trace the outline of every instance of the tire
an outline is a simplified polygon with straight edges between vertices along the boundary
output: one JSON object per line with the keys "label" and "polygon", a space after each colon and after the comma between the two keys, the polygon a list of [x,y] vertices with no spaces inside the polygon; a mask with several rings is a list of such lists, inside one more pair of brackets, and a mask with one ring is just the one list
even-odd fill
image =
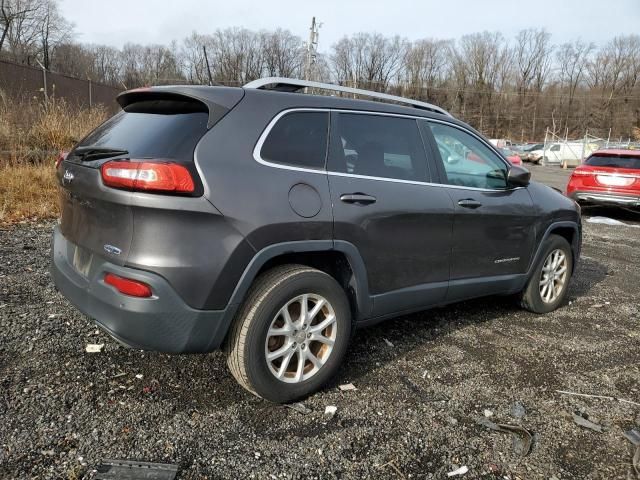
{"label": "tire", "polygon": [[[521,295],[520,303],[522,307],[534,313],[542,314],[551,312],[564,303],[568,290],[569,283],[573,269],[573,257],[570,245],[565,238],[552,234],[544,242],[542,248],[542,254],[526,286]],[[565,270],[557,280],[551,278],[547,271],[554,263],[552,255],[559,251],[564,258],[557,268],[550,270],[556,273],[562,271],[563,265]],[[548,284],[546,291],[541,283],[550,278],[546,283]],[[561,278],[562,282],[561,288],[556,288],[560,283]],[[554,288],[551,294],[549,288]]]}
{"label": "tire", "polygon": [[[344,358],[350,340],[352,327],[350,305],[344,290],[330,275],[310,267],[299,265],[284,265],[272,269],[260,275],[254,282],[237,314],[225,344],[228,366],[235,379],[246,389],[257,396],[276,403],[288,403],[305,397],[318,390],[336,373]],[[314,314],[314,307],[318,307],[317,314],[306,323],[302,319],[302,303],[307,305],[308,314]],[[287,352],[269,361],[267,355],[277,355],[282,352]],[[286,335],[277,333],[287,331]]]}

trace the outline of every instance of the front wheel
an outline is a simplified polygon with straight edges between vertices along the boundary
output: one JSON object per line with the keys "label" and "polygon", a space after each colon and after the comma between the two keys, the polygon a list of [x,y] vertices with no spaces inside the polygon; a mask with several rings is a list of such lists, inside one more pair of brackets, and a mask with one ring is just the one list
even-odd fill
{"label": "front wheel", "polygon": [[521,306],[526,309],[535,313],[548,313],[558,308],[563,302],[567,294],[569,281],[573,270],[573,259],[571,247],[565,238],[552,234],[545,241],[542,248],[543,253],[521,297]]}
{"label": "front wheel", "polygon": [[227,362],[231,372],[241,385],[255,395],[277,403],[291,402],[315,392],[335,374],[345,355],[351,334],[351,316],[349,302],[343,289],[331,276],[318,270],[300,265],[284,265],[263,273],[253,285],[235,320],[226,343]]}

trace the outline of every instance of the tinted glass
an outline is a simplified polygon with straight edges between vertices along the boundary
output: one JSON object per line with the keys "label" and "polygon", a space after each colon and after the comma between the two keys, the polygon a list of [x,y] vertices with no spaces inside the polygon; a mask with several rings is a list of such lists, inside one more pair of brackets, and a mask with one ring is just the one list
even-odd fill
{"label": "tinted glass", "polygon": [[281,117],[269,133],[261,149],[261,158],[266,161],[283,164],[307,168],[322,169],[325,163],[328,132],[328,112],[292,112]]}
{"label": "tinted glass", "polygon": [[329,169],[333,171],[369,176],[417,181],[426,181],[427,177],[424,149],[416,121],[412,119],[395,117],[360,114],[340,114],[335,115],[335,128],[333,132]]}
{"label": "tinted glass", "polygon": [[429,123],[430,128],[436,141],[442,164],[449,184],[476,188],[503,189],[507,188],[507,166],[496,153],[474,136],[460,129],[443,124]]}
{"label": "tinted glass", "polygon": [[190,102],[168,101],[154,101],[150,102],[139,102],[127,107],[126,111],[117,114],[88,135],[79,145],[128,150],[130,158],[144,158],[167,159],[189,162],[193,160],[193,152],[198,142],[207,131],[208,112]]}
{"label": "tinted glass", "polygon": [[633,169],[640,169],[640,152],[637,156],[630,156],[622,155],[624,156],[602,155],[598,155],[596,154],[590,157],[584,162],[586,165],[604,167],[622,168]]}

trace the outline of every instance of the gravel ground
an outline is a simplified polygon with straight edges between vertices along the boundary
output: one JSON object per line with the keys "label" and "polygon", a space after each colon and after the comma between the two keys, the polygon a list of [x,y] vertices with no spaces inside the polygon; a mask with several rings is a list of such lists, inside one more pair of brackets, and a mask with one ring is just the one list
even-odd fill
{"label": "gravel ground", "polygon": [[[398,318],[356,334],[345,365],[332,385],[304,402],[307,413],[261,401],[242,390],[227,372],[223,354],[175,356],[124,349],[95,328],[92,322],[76,311],[51,285],[48,254],[52,222],[20,224],[0,233],[0,478],[90,478],[102,458],[130,459],[179,464],[179,478],[447,478],[446,473],[465,465],[470,470],[460,478],[556,479],[631,478],[632,445],[621,434],[630,428],[640,429],[640,406],[613,400],[587,398],[558,394],[556,389],[603,395],[640,402],[640,228],[585,223],[583,257],[571,286],[569,304],[547,316],[536,316],[517,308],[512,299],[500,297],[474,301]],[[535,434],[530,455],[523,457],[516,452],[510,435],[490,430],[476,422],[487,414],[493,422],[524,426]],[[588,210],[584,215],[608,215],[640,227],[640,213]],[[575,424],[571,415],[576,411],[604,427],[602,434]],[[102,353],[85,353],[86,343],[105,343]],[[336,386],[352,382],[358,390],[342,392]],[[338,407],[334,416],[324,415],[326,405]]]}

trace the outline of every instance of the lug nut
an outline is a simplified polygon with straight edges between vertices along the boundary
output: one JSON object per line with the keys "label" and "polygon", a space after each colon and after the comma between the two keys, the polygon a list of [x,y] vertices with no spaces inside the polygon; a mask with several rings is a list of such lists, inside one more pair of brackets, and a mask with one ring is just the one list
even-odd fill
{"label": "lug nut", "polygon": [[294,342],[292,345],[292,348],[295,349],[297,345],[298,344]]}
{"label": "lug nut", "polygon": [[311,338],[311,333],[307,333],[307,338],[311,339],[309,338]]}

